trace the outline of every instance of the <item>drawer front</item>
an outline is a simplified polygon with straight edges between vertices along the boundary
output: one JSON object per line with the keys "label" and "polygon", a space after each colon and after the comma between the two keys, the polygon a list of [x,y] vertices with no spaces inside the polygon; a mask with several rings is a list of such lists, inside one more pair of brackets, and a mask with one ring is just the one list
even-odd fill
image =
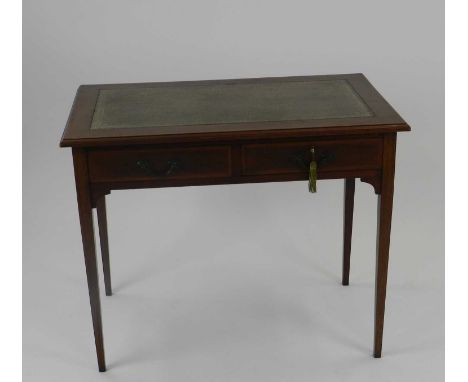
{"label": "drawer front", "polygon": [[116,181],[160,180],[175,179],[194,179],[224,177],[229,177],[231,173],[231,152],[229,146],[215,146],[211,147],[171,148],[117,150],[102,150],[90,151],[88,157],[91,182]]}
{"label": "drawer front", "polygon": [[325,141],[311,141],[288,143],[279,143],[253,144],[245,145],[242,149],[242,158],[243,174],[248,175],[276,174],[307,173],[312,156],[310,150],[314,148],[319,173],[330,171],[363,170],[377,169],[381,167],[382,155],[382,140],[377,138],[357,139]]}

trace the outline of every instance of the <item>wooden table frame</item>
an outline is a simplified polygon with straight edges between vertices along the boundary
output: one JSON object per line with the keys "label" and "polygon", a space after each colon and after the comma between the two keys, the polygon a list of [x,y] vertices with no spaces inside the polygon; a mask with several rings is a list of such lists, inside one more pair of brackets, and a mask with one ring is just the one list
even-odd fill
{"label": "wooden table frame", "polygon": [[[72,148],[78,206],[98,365],[101,372],[106,370],[97,264],[92,209],[96,207],[101,245],[105,291],[107,296],[112,295],[105,197],[112,190],[222,184],[307,180],[307,171],[290,161],[290,154],[299,152],[303,161],[309,161],[305,149],[317,146],[324,156],[330,150],[337,152],[335,162],[318,166],[318,179],[344,179],[344,220],[342,285],[349,285],[351,243],[354,202],[355,178],[371,184],[378,197],[377,260],[376,265],[375,298],[374,357],[381,358],[393,198],[397,131],[409,131],[409,127],[367,81],[362,74],[287,78],[291,80],[307,78],[344,78],[352,83],[374,114],[370,121],[358,118],[335,121],[297,121],[285,123],[268,123],[268,130],[261,124],[241,124],[239,128],[219,125],[216,129],[198,125],[196,133],[187,133],[187,127],[177,128],[175,135],[155,129],[126,130],[97,132],[89,129],[99,89],[142,85],[89,85],[79,89],[61,144]],[[138,158],[149,158],[152,162],[162,157],[164,162],[170,156],[186,158],[185,166],[178,175],[169,174],[169,168],[152,175],[148,164],[139,169],[134,164]],[[240,79],[233,82],[265,81],[274,82],[282,79]]]}

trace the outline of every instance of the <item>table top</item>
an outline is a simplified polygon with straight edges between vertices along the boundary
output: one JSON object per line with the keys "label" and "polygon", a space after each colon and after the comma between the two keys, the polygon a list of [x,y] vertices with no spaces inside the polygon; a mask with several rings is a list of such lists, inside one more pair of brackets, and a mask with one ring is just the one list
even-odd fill
{"label": "table top", "polygon": [[285,136],[328,135],[392,132],[410,130],[409,126],[383,98],[362,74],[337,75],[201,81],[98,85],[83,85],[79,87],[61,142],[61,146],[94,146],[198,141],[204,140],[241,139],[249,137],[266,138]]}

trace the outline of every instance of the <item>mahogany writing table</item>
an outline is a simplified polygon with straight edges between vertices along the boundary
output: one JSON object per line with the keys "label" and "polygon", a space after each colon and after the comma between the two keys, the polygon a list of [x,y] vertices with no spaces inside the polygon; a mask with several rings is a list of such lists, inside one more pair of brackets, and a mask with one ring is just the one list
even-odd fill
{"label": "mahogany writing table", "polygon": [[72,147],[78,206],[95,341],[99,370],[106,371],[92,211],[96,207],[101,244],[105,291],[108,296],[112,295],[107,232],[105,197],[111,190],[222,184],[309,180],[309,190],[315,192],[316,179],[344,179],[344,239],[342,285],[349,285],[350,258],[355,182],[356,177],[372,185],[378,197],[378,214],[374,344],[374,357],[381,357],[391,225],[397,131],[410,131],[409,126],[382,97],[361,73],[340,75],[134,84],[86,85],[79,87],[61,142],[61,147]]}

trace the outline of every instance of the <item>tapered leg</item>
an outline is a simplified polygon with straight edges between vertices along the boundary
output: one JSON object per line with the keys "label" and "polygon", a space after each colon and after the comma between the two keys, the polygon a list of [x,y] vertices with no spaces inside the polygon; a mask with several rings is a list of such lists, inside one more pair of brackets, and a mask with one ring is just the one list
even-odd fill
{"label": "tapered leg", "polygon": [[382,187],[378,202],[378,218],[377,241],[376,275],[375,292],[375,316],[374,339],[374,357],[381,358],[385,307],[387,276],[389,256],[390,238],[393,198],[395,162],[396,134],[390,134],[384,138],[383,166],[382,175]]}
{"label": "tapered leg", "polygon": [[89,185],[86,152],[82,150],[73,149],[73,155],[77,196],[79,214],[84,255],[87,278],[92,318],[99,371],[104,371],[106,370],[103,340],[100,298],[95,245],[94,236],[92,209]]}
{"label": "tapered leg", "polygon": [[96,203],[97,215],[101,248],[102,263],[103,267],[104,278],[105,292],[107,296],[112,296],[111,279],[110,268],[108,239],[107,224],[106,209],[105,196],[100,197]]}
{"label": "tapered leg", "polygon": [[344,205],[344,219],[343,250],[343,258],[342,281],[342,285],[349,285],[350,260],[351,248],[352,233],[353,219],[354,199],[355,189],[355,178],[345,178]]}

